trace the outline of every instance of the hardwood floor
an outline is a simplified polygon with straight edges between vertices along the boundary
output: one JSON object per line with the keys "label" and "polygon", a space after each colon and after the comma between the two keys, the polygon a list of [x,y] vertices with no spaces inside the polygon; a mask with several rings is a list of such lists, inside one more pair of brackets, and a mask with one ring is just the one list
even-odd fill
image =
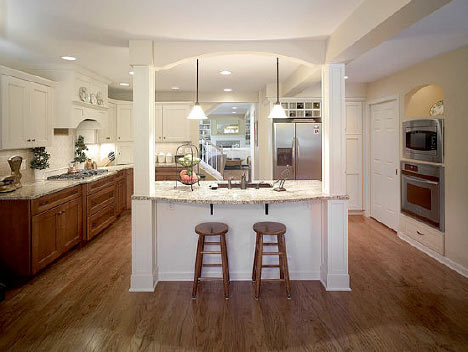
{"label": "hardwood floor", "polygon": [[361,217],[351,217],[349,227],[349,256],[352,292],[325,292],[319,282],[292,281],[292,299],[287,301],[283,287],[276,283],[263,283],[261,300],[255,301],[251,282],[231,282],[231,298],[225,301],[221,282],[205,282],[200,286],[197,300],[191,300],[192,282],[163,282],[158,285],[155,293],[128,293],[131,258],[130,216],[126,214],[104,233],[82,249],[74,251],[40,274],[28,284],[7,294],[6,300],[0,303],[0,351],[131,351],[138,350],[161,351],[268,351],[355,350],[359,351],[406,350],[425,351],[429,350],[468,351],[468,279],[464,278],[397,238],[395,233],[375,221]]}

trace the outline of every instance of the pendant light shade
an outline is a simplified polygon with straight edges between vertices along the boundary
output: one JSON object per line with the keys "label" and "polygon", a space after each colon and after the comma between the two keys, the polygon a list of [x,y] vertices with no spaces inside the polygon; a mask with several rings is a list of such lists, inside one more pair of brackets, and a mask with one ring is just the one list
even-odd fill
{"label": "pendant light shade", "polygon": [[199,65],[199,61],[197,58],[197,67],[196,88],[196,100],[195,104],[193,108],[187,117],[187,119],[194,120],[198,120],[207,119],[207,117],[200,105],[198,99],[198,77]]}
{"label": "pendant light shade", "polygon": [[283,108],[279,100],[279,58],[277,58],[277,75],[276,79],[277,91],[277,99],[272,110],[271,111],[268,117],[268,118],[272,119],[279,118],[277,119],[282,119],[287,118],[287,117]]}

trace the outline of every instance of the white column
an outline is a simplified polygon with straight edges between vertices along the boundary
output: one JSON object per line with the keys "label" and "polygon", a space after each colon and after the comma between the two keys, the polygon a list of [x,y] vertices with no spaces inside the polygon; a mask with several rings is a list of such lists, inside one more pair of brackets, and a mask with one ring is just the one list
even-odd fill
{"label": "white column", "polygon": [[[346,195],[346,176],[345,172],[346,164],[345,123],[345,86],[344,79],[345,69],[344,64],[327,64],[322,66],[322,132],[323,136],[322,177],[322,191],[334,195]],[[327,291],[349,291],[348,258],[348,200],[330,200],[322,202],[322,237],[321,260],[321,281]]]}
{"label": "white column", "polygon": [[324,200],[322,203],[322,237],[321,260],[320,277],[323,285],[327,291],[350,291],[350,281],[348,273],[348,215],[347,200]]}
{"label": "white column", "polygon": [[[155,72],[153,64],[153,42],[145,40],[130,41],[130,63],[133,67],[134,74],[133,79],[134,166],[134,195],[139,196],[149,196],[154,192],[155,182],[155,100]],[[150,200],[139,199],[132,201],[132,270],[130,291],[135,292],[153,291],[157,283],[156,232],[156,203]]]}
{"label": "white column", "polygon": [[322,178],[322,188],[325,193],[337,195],[346,193],[346,180],[345,176],[346,158],[345,133],[345,88],[344,77],[345,69],[344,64],[327,64],[322,66],[322,131],[323,137]]}

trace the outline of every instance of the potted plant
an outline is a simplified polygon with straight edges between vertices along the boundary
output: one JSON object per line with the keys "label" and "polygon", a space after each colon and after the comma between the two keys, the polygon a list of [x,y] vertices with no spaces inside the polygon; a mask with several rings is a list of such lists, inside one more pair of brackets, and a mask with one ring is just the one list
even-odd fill
{"label": "potted plant", "polygon": [[83,166],[87,159],[88,159],[84,151],[89,149],[88,148],[84,142],[84,137],[81,135],[79,135],[77,140],[75,144],[75,156],[74,161],[77,165],[76,168],[79,169],[83,169]]}
{"label": "potted plant", "polygon": [[43,181],[45,178],[45,169],[49,167],[49,162],[50,154],[47,153],[45,147],[37,147],[32,149],[33,157],[31,161],[30,166],[34,171],[35,181]]}

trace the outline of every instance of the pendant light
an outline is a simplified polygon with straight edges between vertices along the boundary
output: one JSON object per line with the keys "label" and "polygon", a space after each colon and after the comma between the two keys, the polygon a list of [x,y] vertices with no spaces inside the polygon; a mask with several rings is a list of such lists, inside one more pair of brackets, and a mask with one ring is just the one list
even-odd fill
{"label": "pendant light", "polygon": [[196,120],[208,119],[204,112],[199,103],[198,98],[198,79],[199,65],[199,61],[197,58],[197,76],[196,83],[197,81],[196,88],[196,101],[194,106],[190,113],[187,117],[187,119]]}
{"label": "pendant light", "polygon": [[277,99],[268,117],[268,118],[272,119],[276,118],[281,119],[287,118],[287,117],[283,108],[279,100],[279,58],[277,58],[277,75],[276,79],[277,91]]}

